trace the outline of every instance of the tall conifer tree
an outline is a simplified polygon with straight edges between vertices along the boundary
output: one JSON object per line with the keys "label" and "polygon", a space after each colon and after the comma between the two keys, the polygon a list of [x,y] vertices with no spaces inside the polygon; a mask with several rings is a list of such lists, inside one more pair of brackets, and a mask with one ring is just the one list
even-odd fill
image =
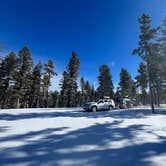
{"label": "tall conifer tree", "polygon": [[67,89],[68,101],[67,106],[70,107],[74,107],[76,104],[76,100],[77,88],[78,88],[77,84],[77,80],[79,75],[80,61],[78,57],[78,54],[76,52],[72,52],[72,56],[69,62],[67,69],[67,71],[69,82]]}
{"label": "tall conifer tree", "polygon": [[120,74],[119,90],[120,94],[121,92],[121,97],[123,98],[127,96],[127,97],[131,98],[132,96],[132,90],[133,82],[130,74],[126,69],[122,68]]}
{"label": "tall conifer tree", "polygon": [[30,107],[37,107],[37,109],[40,105],[38,104],[40,104],[41,90],[41,74],[42,64],[39,62],[34,68],[32,74],[32,82],[31,86],[30,99]]}
{"label": "tall conifer tree", "polygon": [[103,98],[104,96],[108,96],[112,98],[113,98],[114,94],[113,90],[114,86],[113,88],[112,76],[110,72],[110,68],[106,65],[101,65],[99,69],[100,75],[98,76],[99,86],[97,90],[97,91],[99,98]]}
{"label": "tall conifer tree", "polygon": [[138,74],[135,78],[136,80],[136,86],[140,88],[141,94],[141,100],[143,105],[147,104],[147,91],[146,93],[147,85],[147,73],[146,66],[142,61],[139,65]]}
{"label": "tall conifer tree", "polygon": [[49,60],[47,64],[46,63],[44,67],[43,82],[43,97],[44,107],[48,107],[48,102],[49,92],[49,88],[51,85],[51,78],[55,75],[57,75],[54,70],[54,64],[52,60]]}
{"label": "tall conifer tree", "polygon": [[22,107],[27,107],[29,103],[28,103],[30,99],[29,96],[31,95],[29,94],[31,87],[31,77],[33,65],[32,56],[31,58],[31,53],[28,47],[24,47],[19,53],[18,56],[19,60],[18,58],[19,71],[17,79],[17,88],[18,92],[17,99],[17,108]]}
{"label": "tall conifer tree", "polygon": [[[1,100],[0,106],[1,104],[2,108],[8,108],[8,103],[10,99],[15,96],[13,96],[16,92],[14,86],[15,88],[16,81],[16,77],[18,73],[18,59],[15,54],[16,53],[12,52],[4,59],[3,59],[0,65],[0,102]],[[14,107],[14,104],[12,100],[9,107]]]}
{"label": "tall conifer tree", "polygon": [[144,13],[140,19],[139,17],[140,29],[141,33],[139,37],[140,41],[139,42],[139,47],[133,51],[133,54],[136,55],[140,56],[146,63],[147,69],[148,83],[150,92],[151,100],[151,106],[153,114],[154,112],[154,84],[155,78],[154,80],[155,74],[153,73],[157,70],[154,67],[155,64],[156,66],[156,62],[154,61],[155,57],[158,53],[158,46],[155,41],[156,36],[157,34],[158,28],[152,28],[152,21],[149,15],[145,14]]}

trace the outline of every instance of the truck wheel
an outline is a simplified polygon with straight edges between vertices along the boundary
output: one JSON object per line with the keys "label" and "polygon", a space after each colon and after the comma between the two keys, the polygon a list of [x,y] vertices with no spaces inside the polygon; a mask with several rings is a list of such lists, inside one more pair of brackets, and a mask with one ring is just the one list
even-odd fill
{"label": "truck wheel", "polygon": [[94,106],[91,108],[92,112],[96,112],[97,111],[97,107]]}
{"label": "truck wheel", "polygon": [[113,106],[110,106],[108,110],[109,111],[113,110]]}

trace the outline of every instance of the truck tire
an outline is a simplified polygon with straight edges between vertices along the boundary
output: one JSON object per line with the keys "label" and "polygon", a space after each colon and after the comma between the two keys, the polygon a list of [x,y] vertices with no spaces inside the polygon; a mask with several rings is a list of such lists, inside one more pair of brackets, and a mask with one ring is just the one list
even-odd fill
{"label": "truck tire", "polygon": [[95,106],[94,105],[91,109],[92,112],[96,112],[97,111],[97,107]]}
{"label": "truck tire", "polygon": [[113,106],[109,106],[108,112],[109,111],[113,110]]}

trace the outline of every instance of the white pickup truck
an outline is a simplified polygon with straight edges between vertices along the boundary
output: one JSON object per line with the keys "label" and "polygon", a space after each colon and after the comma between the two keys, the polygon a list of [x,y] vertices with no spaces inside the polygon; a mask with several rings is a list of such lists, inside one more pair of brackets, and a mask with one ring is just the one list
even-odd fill
{"label": "white pickup truck", "polygon": [[95,112],[101,110],[111,110],[115,108],[115,104],[114,100],[110,99],[101,99],[96,102],[89,102],[85,104],[83,108],[84,108],[85,111],[91,111]]}

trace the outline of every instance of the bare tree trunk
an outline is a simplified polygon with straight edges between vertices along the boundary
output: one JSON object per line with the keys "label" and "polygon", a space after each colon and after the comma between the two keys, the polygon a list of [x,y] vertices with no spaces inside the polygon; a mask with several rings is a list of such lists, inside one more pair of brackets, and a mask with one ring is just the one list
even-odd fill
{"label": "bare tree trunk", "polygon": [[16,108],[20,108],[20,98],[18,97],[17,99]]}
{"label": "bare tree trunk", "polygon": [[157,84],[156,90],[157,98],[157,104],[159,108],[160,105],[160,90],[158,82]]}
{"label": "bare tree trunk", "polygon": [[7,103],[8,97],[7,93],[5,98],[4,96],[3,104],[2,105],[2,109],[8,108],[6,107]]}
{"label": "bare tree trunk", "polygon": [[152,113],[155,113],[154,102],[154,96],[153,92],[152,81],[150,76],[149,65],[149,61],[147,56],[147,70],[148,80],[149,84],[148,82],[150,93],[150,100]]}
{"label": "bare tree trunk", "polygon": [[37,108],[39,108],[39,98],[37,98],[36,105]]}
{"label": "bare tree trunk", "polygon": [[149,83],[150,94],[150,98],[151,104],[152,113],[155,113],[154,104],[154,98],[153,89],[151,83]]}

